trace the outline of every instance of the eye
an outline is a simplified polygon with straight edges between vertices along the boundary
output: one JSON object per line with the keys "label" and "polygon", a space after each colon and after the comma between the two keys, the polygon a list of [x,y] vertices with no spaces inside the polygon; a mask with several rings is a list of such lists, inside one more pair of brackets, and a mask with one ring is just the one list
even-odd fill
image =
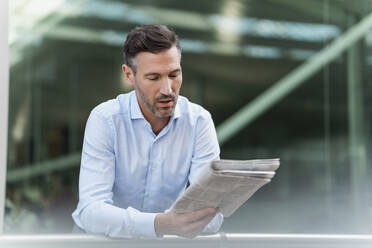
{"label": "eye", "polygon": [[159,79],[159,77],[150,77],[152,78],[148,78],[148,80],[155,81]]}

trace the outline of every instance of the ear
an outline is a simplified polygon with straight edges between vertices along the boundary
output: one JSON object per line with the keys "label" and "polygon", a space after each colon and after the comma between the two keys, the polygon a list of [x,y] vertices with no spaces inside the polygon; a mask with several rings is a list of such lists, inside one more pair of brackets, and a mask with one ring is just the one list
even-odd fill
{"label": "ear", "polygon": [[135,81],[134,78],[134,73],[132,69],[132,68],[125,64],[122,65],[122,70],[126,81],[129,85],[133,86]]}

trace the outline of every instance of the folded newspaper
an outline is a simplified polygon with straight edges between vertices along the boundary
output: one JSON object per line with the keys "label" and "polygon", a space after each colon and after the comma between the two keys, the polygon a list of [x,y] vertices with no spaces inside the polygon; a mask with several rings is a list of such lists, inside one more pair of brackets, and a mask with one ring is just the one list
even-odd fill
{"label": "folded newspaper", "polygon": [[204,168],[194,183],[182,194],[178,198],[171,208],[169,212],[183,213],[198,210],[207,207],[218,207],[220,212],[226,217],[232,214],[259,189],[264,185],[270,182],[275,174],[275,170],[278,169],[280,163],[279,159],[259,159],[255,160],[222,160],[214,161]]}

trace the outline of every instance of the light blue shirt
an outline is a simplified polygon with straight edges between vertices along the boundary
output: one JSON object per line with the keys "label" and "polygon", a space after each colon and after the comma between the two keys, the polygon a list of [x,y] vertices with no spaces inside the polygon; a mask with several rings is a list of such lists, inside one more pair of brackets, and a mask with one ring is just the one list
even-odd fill
{"label": "light blue shirt", "polygon": [[[219,159],[220,151],[213,122],[208,111],[199,106],[188,101],[185,97],[179,96],[174,112],[169,122],[158,135],[154,134],[150,125],[144,117],[139,107],[135,91],[125,94],[121,94],[116,98],[103,103],[94,108],[90,114],[86,125],[81,163],[79,185],[79,202],[77,208],[72,215],[75,222],[79,227],[90,233],[104,234],[113,237],[157,237],[154,228],[154,221],[156,214],[163,212],[169,208],[184,189],[188,180],[193,183],[203,167],[207,165],[210,161]],[[204,232],[217,232],[223,221],[223,215],[219,214],[205,227]]]}

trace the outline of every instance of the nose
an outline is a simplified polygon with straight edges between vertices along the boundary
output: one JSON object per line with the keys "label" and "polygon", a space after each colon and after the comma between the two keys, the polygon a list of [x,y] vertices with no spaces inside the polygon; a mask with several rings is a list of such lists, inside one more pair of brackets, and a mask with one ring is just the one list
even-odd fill
{"label": "nose", "polygon": [[170,95],[172,92],[172,81],[171,79],[167,77],[167,78],[161,81],[160,92],[161,94],[166,95]]}

